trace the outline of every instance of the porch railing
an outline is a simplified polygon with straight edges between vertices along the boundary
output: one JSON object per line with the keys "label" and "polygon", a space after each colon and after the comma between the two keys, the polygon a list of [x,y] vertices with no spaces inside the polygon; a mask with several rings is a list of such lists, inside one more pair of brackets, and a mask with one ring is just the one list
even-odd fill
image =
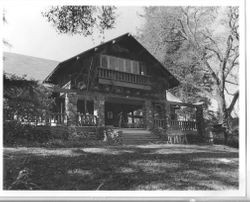
{"label": "porch railing", "polygon": [[159,128],[164,128],[176,130],[185,131],[197,131],[197,122],[195,121],[185,121],[171,120],[167,121],[164,119],[155,119],[154,122],[154,127]]}
{"label": "porch railing", "polygon": [[154,127],[159,128],[166,128],[166,120],[164,119],[154,119]]}
{"label": "porch railing", "polygon": [[97,124],[97,117],[95,115],[89,114],[78,113],[77,116],[77,125],[80,126],[96,126]]}
{"label": "porch railing", "polygon": [[99,78],[115,80],[115,81],[119,81],[131,83],[145,85],[150,85],[150,76],[134,74],[125,72],[122,72],[114,70],[109,69],[99,68],[98,72]]}
{"label": "porch railing", "polygon": [[172,129],[184,131],[197,131],[197,122],[193,121],[183,121],[171,120],[169,121],[168,122],[168,127]]}
{"label": "porch railing", "polygon": [[23,124],[38,125],[54,125],[67,124],[67,115],[64,113],[51,113],[40,115],[27,115],[11,114],[9,113],[6,117],[5,115],[5,120],[10,121],[17,121]]}
{"label": "porch railing", "polygon": [[[51,126],[62,125],[67,125],[69,120],[69,119],[66,113],[48,113],[50,114],[38,115],[40,116],[22,115],[12,114],[8,114],[8,116],[5,116],[5,120],[10,121],[17,121],[23,124],[36,125],[47,125]],[[76,118],[77,122],[76,125],[81,126],[96,126],[97,124],[97,117],[93,115],[89,114],[86,114],[78,113]]]}

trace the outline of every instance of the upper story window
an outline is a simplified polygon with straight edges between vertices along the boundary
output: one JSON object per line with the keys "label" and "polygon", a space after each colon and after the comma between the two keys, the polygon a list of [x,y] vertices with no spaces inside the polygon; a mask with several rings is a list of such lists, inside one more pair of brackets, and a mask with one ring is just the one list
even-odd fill
{"label": "upper story window", "polygon": [[102,55],[101,54],[100,67],[114,70],[119,71],[136,74],[143,75],[147,75],[146,68],[146,66],[142,63],[138,61],[121,58],[116,57],[112,56]]}

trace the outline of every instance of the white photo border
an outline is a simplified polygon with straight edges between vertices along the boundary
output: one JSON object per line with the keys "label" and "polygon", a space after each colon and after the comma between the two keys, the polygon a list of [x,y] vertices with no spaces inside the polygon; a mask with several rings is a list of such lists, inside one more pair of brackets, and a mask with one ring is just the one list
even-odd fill
{"label": "white photo border", "polygon": [[[240,113],[240,125],[239,168],[239,190],[219,191],[15,191],[3,190],[3,146],[2,138],[0,138],[1,152],[1,156],[0,171],[1,169],[0,199],[11,200],[63,200],[143,200],[188,200],[192,199],[199,200],[207,199],[233,200],[246,199],[250,196],[249,189],[249,183],[250,177],[246,173],[250,173],[248,157],[249,159],[249,148],[247,151],[247,147],[250,143],[249,138],[247,138],[247,127],[246,122],[247,118],[246,109],[249,113],[246,100],[247,80],[250,76],[246,69],[247,60],[246,55],[246,44],[247,40],[249,48],[249,42],[246,38],[246,15],[248,15],[246,11],[246,0],[218,0],[214,1],[208,0],[139,0],[72,0],[55,0],[51,1],[47,0],[39,0],[35,1],[27,0],[16,0],[8,1],[0,1],[1,15],[5,4],[9,4],[17,6],[26,4],[29,5],[35,5],[39,4],[44,5],[64,5],[68,4],[73,5],[106,5],[129,6],[181,6],[185,5],[196,6],[239,6],[240,10],[240,74],[240,95],[239,99]],[[0,89],[1,99],[3,94],[3,79],[1,76],[0,85]],[[0,120],[3,124],[2,116],[3,102],[1,100],[0,104],[1,109]],[[1,66],[2,68],[3,61],[2,50],[1,53]],[[3,128],[1,123],[1,132],[2,135]],[[250,10],[248,4],[248,12]],[[247,32],[249,33],[249,26]],[[249,92],[248,94],[248,101],[249,99]]]}

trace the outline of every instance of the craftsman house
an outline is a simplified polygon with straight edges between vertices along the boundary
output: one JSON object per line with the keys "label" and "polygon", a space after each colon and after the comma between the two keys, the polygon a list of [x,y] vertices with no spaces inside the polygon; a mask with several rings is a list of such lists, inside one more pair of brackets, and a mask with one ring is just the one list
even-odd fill
{"label": "craftsman house", "polygon": [[[55,89],[56,105],[54,112],[66,115],[56,119],[57,123],[66,123],[75,124],[81,126],[95,125],[100,126],[110,126],[124,128],[145,128],[150,129],[154,127],[171,128],[182,130],[199,130],[199,125],[196,120],[202,120],[202,107],[199,105],[192,105],[179,102],[171,102],[166,99],[166,90],[170,89],[179,85],[179,81],[129,33],[121,36],[88,50],[58,64],[56,68],[50,73],[43,82],[53,84],[58,87]],[[188,107],[195,109],[187,117],[177,111]]]}

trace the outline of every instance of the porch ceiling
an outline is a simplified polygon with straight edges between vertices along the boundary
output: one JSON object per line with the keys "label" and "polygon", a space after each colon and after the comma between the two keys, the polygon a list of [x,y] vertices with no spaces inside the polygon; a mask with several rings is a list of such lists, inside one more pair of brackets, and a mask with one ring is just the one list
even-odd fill
{"label": "porch ceiling", "polygon": [[142,105],[144,104],[144,100],[142,99],[133,99],[125,97],[107,97],[106,100],[106,102],[113,103],[125,104],[132,105]]}

